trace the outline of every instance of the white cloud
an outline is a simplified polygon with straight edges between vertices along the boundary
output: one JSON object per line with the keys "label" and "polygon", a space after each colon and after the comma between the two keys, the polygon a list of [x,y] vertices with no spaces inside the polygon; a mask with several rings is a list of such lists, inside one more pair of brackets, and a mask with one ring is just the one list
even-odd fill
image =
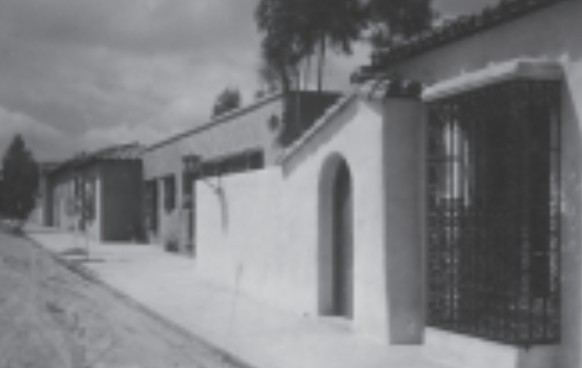
{"label": "white cloud", "polygon": [[[72,155],[77,148],[109,142],[131,140],[149,141],[165,137],[169,133],[208,121],[215,97],[226,86],[241,88],[244,102],[250,102],[256,86],[255,70],[259,55],[259,36],[256,31],[253,16],[255,0],[0,0],[0,89],[1,127],[0,152],[5,149],[8,135],[21,128],[29,132],[31,145],[38,146],[38,151],[53,157]],[[335,88],[346,86],[349,75],[356,65],[367,62],[367,50],[359,48],[355,60],[332,59],[328,63],[326,85]],[[460,0],[435,0],[451,2]]]}
{"label": "white cloud", "polygon": [[258,39],[252,18],[254,1],[213,0],[0,0],[0,104],[12,111],[21,111],[39,124],[58,132],[70,140],[90,136],[103,138],[120,126],[136,132],[135,139],[150,139],[156,131],[161,139],[168,131],[205,121],[210,112],[214,96],[227,85],[237,85],[249,96],[255,87],[254,65],[258,54]]}

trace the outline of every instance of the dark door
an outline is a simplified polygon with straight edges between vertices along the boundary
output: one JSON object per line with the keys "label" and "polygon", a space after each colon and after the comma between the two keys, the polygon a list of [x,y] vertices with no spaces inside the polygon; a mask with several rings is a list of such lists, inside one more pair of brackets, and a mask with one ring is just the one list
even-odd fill
{"label": "dark door", "polygon": [[333,263],[333,274],[334,314],[351,318],[353,315],[353,207],[352,188],[350,174],[346,164],[342,163],[338,169],[335,179],[333,197],[333,236],[334,240]]}

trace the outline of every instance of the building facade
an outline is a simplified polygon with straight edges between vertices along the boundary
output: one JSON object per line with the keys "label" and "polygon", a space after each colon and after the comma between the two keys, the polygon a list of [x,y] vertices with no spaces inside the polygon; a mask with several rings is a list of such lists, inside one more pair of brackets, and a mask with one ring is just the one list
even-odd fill
{"label": "building facade", "polygon": [[374,52],[371,64],[362,68],[354,77],[356,92],[347,95],[277,155],[273,165],[257,172],[212,177],[196,184],[197,268],[202,275],[297,313],[340,318],[359,332],[391,344],[423,344],[428,353],[450,365],[462,367],[582,367],[582,245],[581,146],[582,77],[581,1],[518,0],[504,1],[473,16],[462,17],[390,49]]}
{"label": "building facade", "polygon": [[160,244],[166,249],[192,255],[196,253],[196,197],[193,187],[195,180],[206,183],[203,178],[221,176],[231,173],[254,170],[273,165],[281,146],[280,140],[292,140],[304,130],[328,107],[337,99],[337,94],[329,93],[319,94],[311,92],[291,93],[287,120],[292,122],[283,132],[283,96],[278,94],[261,99],[252,104],[216,117],[207,123],[180,134],[168,138],[147,147],[143,154],[144,172],[144,203],[146,232],[149,242]]}
{"label": "building facade", "polygon": [[44,205],[46,216],[45,221],[46,225],[83,233],[98,241],[136,241],[143,240],[142,209],[142,179],[143,171],[140,157],[142,148],[137,143],[111,147],[92,153],[81,155],[58,165],[43,176]]}

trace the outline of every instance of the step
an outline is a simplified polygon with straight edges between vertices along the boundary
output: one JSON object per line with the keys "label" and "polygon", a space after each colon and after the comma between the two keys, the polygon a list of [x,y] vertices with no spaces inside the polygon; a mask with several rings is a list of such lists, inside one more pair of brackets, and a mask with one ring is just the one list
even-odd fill
{"label": "step", "polygon": [[428,327],[425,331],[425,348],[426,356],[432,360],[454,368],[551,368],[557,366],[557,361],[559,346],[555,345],[541,346],[535,346],[526,348],[502,344],[478,338]]}

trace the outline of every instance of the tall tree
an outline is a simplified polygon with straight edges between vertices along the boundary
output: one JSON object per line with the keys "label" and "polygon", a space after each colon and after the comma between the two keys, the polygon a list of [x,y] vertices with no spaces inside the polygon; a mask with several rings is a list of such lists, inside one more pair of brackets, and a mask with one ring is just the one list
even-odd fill
{"label": "tall tree", "polygon": [[351,53],[351,43],[357,39],[364,24],[363,9],[358,0],[260,0],[256,10],[257,27],[264,35],[262,47],[265,59],[278,70],[284,80],[284,86],[290,84],[289,78],[290,70],[297,76],[300,62],[318,53],[317,65],[318,89],[322,89],[325,58],[328,46],[347,54]]}
{"label": "tall tree", "polygon": [[352,53],[352,43],[358,39],[365,24],[364,9],[359,0],[320,0],[314,1],[302,0],[305,8],[304,11],[309,13],[310,34],[313,44],[318,50],[317,88],[320,92],[323,87],[323,79],[327,48],[330,47],[334,50],[348,55]]}
{"label": "tall tree", "polygon": [[39,180],[39,167],[32,154],[26,147],[24,141],[20,135],[16,135],[7,150],[3,159],[3,173],[2,196],[3,198],[1,211],[4,216],[19,221],[19,228],[22,226],[35,206],[37,189]]}
{"label": "tall tree", "polygon": [[287,94],[292,88],[293,84],[297,82],[298,66],[302,59],[311,52],[310,44],[304,41],[308,38],[304,35],[307,29],[306,17],[302,13],[300,4],[305,0],[260,0],[255,12],[255,17],[259,31],[264,34],[261,46],[262,56],[266,64],[278,75],[282,91]]}
{"label": "tall tree", "polygon": [[213,108],[212,116],[215,117],[225,113],[232,110],[239,108],[241,104],[241,96],[239,90],[235,88],[226,88],[218,95]]}

